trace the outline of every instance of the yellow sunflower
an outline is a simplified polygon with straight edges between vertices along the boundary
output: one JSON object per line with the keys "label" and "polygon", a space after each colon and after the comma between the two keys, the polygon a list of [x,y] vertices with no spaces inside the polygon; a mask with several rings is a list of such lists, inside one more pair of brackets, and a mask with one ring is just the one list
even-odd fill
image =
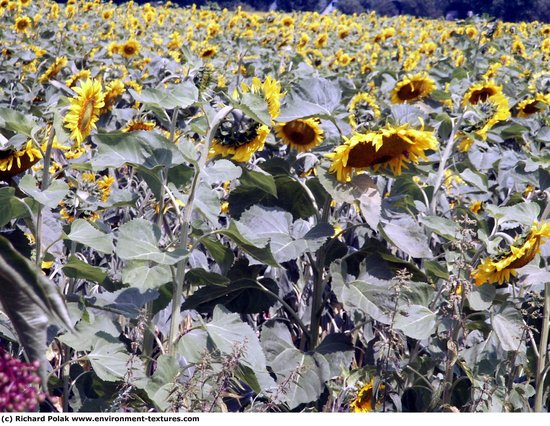
{"label": "yellow sunflower", "polygon": [[[377,408],[380,403],[379,398],[377,398],[375,403],[374,390],[374,378],[369,383],[365,384],[359,391],[354,399],[350,404],[350,412],[370,412]],[[378,390],[383,390],[385,385],[381,384]]]}
{"label": "yellow sunflower", "polygon": [[126,126],[122,129],[123,132],[142,131],[150,131],[154,129],[155,129],[156,125],[154,122],[149,121],[145,121],[141,119],[136,119],[128,122]]}
{"label": "yellow sunflower", "polygon": [[77,96],[71,99],[69,110],[65,117],[65,126],[71,130],[71,138],[75,140],[78,147],[90,133],[99,118],[100,112],[104,105],[104,95],[102,91],[100,80],[92,80],[88,79],[79,86],[74,88]]}
{"label": "yellow sunflower", "polygon": [[36,147],[32,141],[28,141],[23,147],[17,150],[11,149],[0,151],[0,180],[6,181],[11,177],[21,173],[30,168],[42,158],[41,150]]}
{"label": "yellow sunflower", "polygon": [[528,117],[543,110],[546,106],[550,104],[550,94],[537,93],[534,97],[528,98],[518,103],[517,107],[517,117]]}
{"label": "yellow sunflower", "polygon": [[391,101],[396,104],[413,103],[422,99],[430,95],[436,88],[435,82],[425,73],[419,73],[410,77],[406,77],[397,83],[391,93]]}
{"label": "yellow sunflower", "polygon": [[285,144],[299,152],[303,152],[308,151],[317,146],[323,141],[323,131],[320,126],[320,120],[316,118],[310,118],[306,119],[298,119],[285,123],[280,123],[275,126],[276,134]]}
{"label": "yellow sunflower", "polygon": [[351,99],[348,110],[350,112],[349,121],[352,127],[356,128],[375,119],[380,119],[380,109],[378,106],[374,97],[367,93],[362,92],[357,94]]}
{"label": "yellow sunflower", "polygon": [[265,144],[265,141],[270,132],[269,127],[258,123],[247,117],[239,110],[234,110],[228,114],[219,126],[215,134],[209,154],[209,158],[219,155],[226,157],[230,157],[234,160],[240,162],[248,162],[254,153],[263,149]]}
{"label": "yellow sunflower", "polygon": [[22,33],[26,33],[32,26],[32,22],[30,18],[26,16],[21,16],[23,17],[17,17],[14,24],[14,28],[16,32]]}
{"label": "yellow sunflower", "polygon": [[468,132],[474,132],[484,140],[487,138],[487,133],[493,126],[499,122],[507,120],[510,116],[510,110],[508,100],[505,95],[499,95],[488,98],[485,102],[480,102],[473,107],[472,111],[468,111],[465,115],[464,124],[464,129]]}
{"label": "yellow sunflower", "polygon": [[511,277],[517,274],[516,269],[523,267],[532,261],[537,254],[541,252],[540,248],[543,238],[550,238],[550,222],[543,223],[535,223],[526,237],[522,238],[518,238],[510,248],[509,252],[494,258],[488,257],[471,273],[476,285],[481,285],[486,282],[502,284],[506,282],[510,281]]}
{"label": "yellow sunflower", "polygon": [[104,97],[104,105],[99,114],[103,114],[106,112],[110,111],[116,102],[119,97],[124,93],[125,89],[124,83],[118,79],[111,82],[107,85]]}
{"label": "yellow sunflower", "polygon": [[131,58],[139,54],[141,48],[140,44],[137,40],[133,39],[129,39],[119,47],[120,49],[120,53],[126,58]]}
{"label": "yellow sunflower", "polygon": [[218,47],[214,45],[206,44],[200,49],[199,56],[203,59],[209,59],[213,57],[217,54],[218,50]]}
{"label": "yellow sunflower", "polygon": [[493,81],[489,81],[484,83],[478,83],[471,86],[468,91],[464,96],[462,102],[463,106],[472,105],[476,105],[481,102],[484,102],[491,98],[499,97],[504,96],[502,91],[502,87],[496,85]]}
{"label": "yellow sunflower", "polygon": [[70,88],[71,88],[80,80],[85,80],[91,78],[91,72],[88,70],[81,70],[75,74],[65,81],[65,84]]}
{"label": "yellow sunflower", "polygon": [[56,59],[54,63],[39,77],[39,82],[43,84],[56,77],[59,72],[67,65],[67,58],[64,56]]}
{"label": "yellow sunflower", "polygon": [[420,159],[426,160],[425,150],[435,150],[439,144],[432,132],[410,128],[408,123],[397,127],[389,126],[376,132],[363,133],[356,133],[349,139],[345,138],[345,143],[337,147],[334,152],[326,155],[332,162],[330,172],[336,173],[338,181],[346,182],[351,180],[353,168],[359,171],[371,168],[376,171],[380,168],[390,168],[394,175],[400,175],[403,167],[408,163],[418,163]]}
{"label": "yellow sunflower", "polygon": [[250,87],[244,83],[242,85],[242,89],[244,93],[251,92],[257,94],[261,94],[267,102],[270,115],[274,120],[280,113],[281,99],[283,95],[279,82],[270,76],[267,76],[262,84],[260,79],[256,77],[253,78]]}

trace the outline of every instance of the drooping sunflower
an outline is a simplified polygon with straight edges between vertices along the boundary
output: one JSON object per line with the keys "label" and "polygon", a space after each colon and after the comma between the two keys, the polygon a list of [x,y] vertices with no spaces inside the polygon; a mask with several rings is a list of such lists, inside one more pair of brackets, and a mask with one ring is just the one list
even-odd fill
{"label": "drooping sunflower", "polygon": [[210,158],[219,155],[226,157],[230,157],[234,160],[240,162],[248,162],[254,153],[263,149],[265,144],[265,141],[270,131],[268,126],[261,124],[246,116],[239,110],[232,110],[225,118],[219,126],[215,134],[209,154]]}
{"label": "drooping sunflower", "polygon": [[[374,379],[364,385],[359,391],[354,399],[350,404],[350,412],[370,412],[377,407],[380,403],[379,398],[374,401]],[[385,385],[381,384],[378,390],[383,390]]]}
{"label": "drooping sunflower", "polygon": [[397,83],[391,93],[391,101],[396,104],[413,103],[422,99],[430,95],[436,88],[435,82],[425,73],[419,73],[410,77],[406,77]]}
{"label": "drooping sunflower", "polygon": [[516,106],[517,110],[517,116],[523,118],[528,117],[543,110],[548,105],[550,105],[550,94],[537,93],[534,97],[527,98],[522,101]]}
{"label": "drooping sunflower", "polygon": [[534,223],[526,237],[522,237],[516,238],[515,242],[510,247],[508,252],[493,258],[488,257],[471,273],[476,285],[481,285],[486,282],[502,284],[506,282],[510,281],[511,277],[517,274],[516,270],[530,263],[541,250],[540,248],[544,238],[550,238],[550,222],[540,223]]}
{"label": "drooping sunflower", "polygon": [[353,128],[366,127],[375,119],[380,119],[380,109],[374,97],[367,93],[361,92],[354,95],[350,102],[348,109],[350,113],[349,118],[350,123]]}
{"label": "drooping sunflower", "polygon": [[125,85],[120,79],[116,79],[108,84],[105,91],[104,100],[104,105],[99,114],[103,114],[106,112],[110,111],[115,104],[117,100],[125,91]]}
{"label": "drooping sunflower", "polygon": [[64,55],[63,57],[56,58],[55,62],[39,77],[39,82],[43,84],[56,77],[59,72],[67,65],[67,59]]}
{"label": "drooping sunflower", "polygon": [[285,123],[279,123],[275,126],[276,134],[285,144],[299,152],[303,152],[308,151],[322,143],[324,138],[323,131],[320,126],[320,120],[316,118],[309,118],[307,119],[298,119]]}
{"label": "drooping sunflower", "polygon": [[70,100],[71,105],[68,112],[65,117],[64,121],[67,128],[71,130],[71,137],[75,142],[78,147],[90,133],[99,118],[100,112],[104,105],[104,94],[102,91],[100,80],[91,80],[89,79],[74,89],[78,95]]}
{"label": "drooping sunflower", "polygon": [[360,133],[355,133],[350,139],[346,139],[345,143],[337,147],[334,152],[326,155],[332,162],[329,172],[336,173],[338,181],[347,182],[351,180],[353,169],[359,171],[371,168],[376,171],[380,168],[390,168],[393,174],[397,176],[401,174],[403,168],[408,163],[418,163],[420,159],[426,160],[425,150],[435,150],[439,144],[432,132],[410,128],[409,124],[404,124],[398,127],[389,126],[376,132]]}
{"label": "drooping sunflower", "polygon": [[130,121],[129,121],[126,126],[122,129],[123,132],[142,131],[150,131],[154,129],[155,129],[156,125],[154,122],[142,120],[143,119],[135,119]]}
{"label": "drooping sunflower", "polygon": [[137,40],[133,39],[129,39],[124,43],[120,46],[120,53],[126,58],[131,58],[139,54],[141,48],[140,44]]}
{"label": "drooping sunflower", "polygon": [[81,70],[66,80],[65,83],[67,87],[71,88],[80,80],[86,80],[90,78],[91,78],[91,71],[87,70]]}
{"label": "drooping sunflower", "polygon": [[19,149],[9,149],[0,151],[0,180],[7,180],[12,177],[25,171],[31,167],[42,158],[42,152],[34,145],[33,141],[29,141]]}

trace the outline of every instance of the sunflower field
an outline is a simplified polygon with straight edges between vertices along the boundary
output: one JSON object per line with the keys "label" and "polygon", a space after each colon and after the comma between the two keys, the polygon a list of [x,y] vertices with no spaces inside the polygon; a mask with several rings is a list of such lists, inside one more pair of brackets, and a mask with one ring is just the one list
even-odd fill
{"label": "sunflower field", "polygon": [[0,0],[0,411],[127,412],[286,412],[527,412],[549,410],[550,218],[550,25],[537,22],[507,23],[478,17],[454,22],[399,16],[256,12],[128,2]]}

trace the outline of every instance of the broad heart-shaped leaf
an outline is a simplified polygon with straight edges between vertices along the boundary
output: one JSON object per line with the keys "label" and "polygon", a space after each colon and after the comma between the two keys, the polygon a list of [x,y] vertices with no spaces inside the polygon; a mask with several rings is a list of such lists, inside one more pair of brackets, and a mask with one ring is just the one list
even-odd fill
{"label": "broad heart-shaped leaf", "polygon": [[381,209],[381,196],[373,179],[365,174],[355,175],[352,179],[352,181],[345,184],[337,181],[334,174],[328,172],[328,167],[325,165],[319,167],[318,179],[321,184],[324,188],[333,198],[338,203],[346,203],[354,205],[358,203],[360,209],[367,222],[372,229],[376,229],[380,221]]}
{"label": "broad heart-shaped leaf", "polygon": [[248,171],[243,168],[241,177],[239,179],[239,185],[230,193],[228,201],[229,203],[229,212],[233,218],[238,219],[243,211],[255,204],[261,204],[264,200],[272,198],[277,196],[277,189],[274,178],[272,175],[255,171]]}
{"label": "broad heart-shaped leaf", "polygon": [[421,305],[401,305],[395,317],[394,327],[402,331],[406,336],[420,340],[428,338],[434,331],[436,323],[436,314],[426,307]]}
{"label": "broad heart-shaped leaf", "polygon": [[524,326],[521,313],[511,304],[506,303],[495,308],[491,315],[491,324],[501,346],[506,351],[525,351],[525,344],[523,339],[524,333]]}
{"label": "broad heart-shaped leaf", "polygon": [[92,367],[96,375],[102,380],[109,382],[121,381],[126,377],[130,377],[136,379],[136,374],[143,375],[143,364],[140,369],[140,363],[139,359],[134,359],[130,364],[130,356],[127,351],[125,346],[121,343],[115,343],[102,339],[98,339],[93,348],[86,356]]}
{"label": "broad heart-shaped leaf", "polygon": [[0,227],[4,226],[12,220],[18,218],[23,217],[29,214],[29,212],[26,208],[23,201],[16,197],[15,196],[15,188],[9,187],[0,188]]}
{"label": "broad heart-shaped leaf", "polygon": [[496,289],[494,285],[487,283],[481,286],[473,286],[471,290],[467,296],[467,300],[470,308],[476,311],[485,311],[489,309],[492,304],[496,294]]}
{"label": "broad heart-shaped leaf", "polygon": [[159,248],[160,231],[157,226],[144,219],[136,218],[124,224],[120,227],[116,249],[116,253],[122,260],[147,260],[166,265],[172,265],[185,258],[189,253],[184,249],[178,249],[171,252],[163,251]]}
{"label": "broad heart-shaped leaf", "polygon": [[224,159],[220,159],[212,162],[203,170],[203,176],[206,182],[210,185],[218,184],[222,182],[229,181],[236,179],[241,177],[243,171],[241,167],[236,165],[230,161]]}
{"label": "broad heart-shaped leaf", "polygon": [[125,164],[133,164],[142,166],[148,169],[152,169],[158,166],[164,166],[168,167],[184,163],[184,158],[176,146],[161,135],[155,132],[141,131],[135,132],[121,132],[99,133],[93,136],[93,142],[98,146],[91,161],[93,169],[100,170],[110,167],[117,168]]}
{"label": "broad heart-shaped leaf", "polygon": [[104,253],[109,254],[113,251],[113,236],[110,234],[106,234],[100,231],[84,219],[76,219],[71,225],[71,231],[66,238],[71,240],[90,247],[97,251]]}
{"label": "broad heart-shaped leaf", "polygon": [[[121,326],[108,316],[102,315],[94,315],[87,312],[88,316],[79,320],[73,330],[59,336],[58,339],[63,343],[78,351],[90,351],[99,340],[106,340],[112,343],[118,343],[118,337],[121,332]],[[82,315],[80,307],[75,303],[69,303],[69,308],[76,306],[78,315]]]}
{"label": "broad heart-shaped leaf", "polygon": [[404,252],[414,258],[423,258],[432,259],[433,257],[426,234],[424,233],[422,229],[412,218],[406,216],[385,224],[382,228],[383,232],[388,240]]}
{"label": "broad heart-shaped leaf", "polygon": [[140,94],[131,89],[130,92],[134,98],[136,100],[146,105],[154,107],[158,109],[173,109],[177,107],[183,108],[187,108],[197,101],[198,97],[198,89],[190,82],[185,82],[169,90],[165,90],[149,88],[144,88]]}
{"label": "broad heart-shaped leaf", "polygon": [[336,83],[323,78],[311,78],[300,81],[299,83],[286,98],[286,104],[281,108],[281,112],[277,119],[280,122],[286,122],[305,117],[314,116],[320,116],[324,118],[330,117],[334,111],[340,104],[342,93],[341,89]]}
{"label": "broad heart-shaped leaf", "polygon": [[110,312],[115,312],[128,318],[134,319],[138,318],[141,309],[145,304],[154,300],[158,297],[158,291],[150,289],[142,290],[135,288],[124,288],[113,292],[104,292],[89,296],[84,297],[87,304],[89,303],[91,307],[103,308]]}
{"label": "broad heart-shaped leaf", "polygon": [[35,124],[27,115],[12,109],[2,107],[0,110],[0,127],[17,133],[23,134],[28,137],[31,137],[31,132]]}
{"label": "broad heart-shaped leaf", "polygon": [[35,178],[31,175],[27,174],[21,180],[19,184],[20,189],[41,204],[53,209],[57,207],[59,203],[69,191],[69,187],[67,183],[61,180],[54,180],[46,190],[44,191],[39,190],[36,185],[37,183]]}
{"label": "broad heart-shaped leaf", "polygon": [[225,287],[230,283],[230,279],[225,276],[212,272],[206,270],[202,268],[192,268],[185,274],[186,280],[188,280],[191,285],[199,286],[212,285],[216,286]]}
{"label": "broad heart-shaped leaf", "polygon": [[123,283],[140,290],[157,289],[163,285],[172,281],[173,279],[169,266],[165,265],[151,265],[146,261],[130,261],[123,267],[122,276]]}
{"label": "broad heart-shaped leaf", "polygon": [[244,278],[235,281],[226,286],[205,286],[194,292],[191,296],[187,298],[182,306],[182,309],[194,309],[200,312],[204,312],[211,313],[214,307],[219,304],[225,306],[228,310],[242,314],[248,314],[265,312],[278,301],[261,288],[262,286],[268,289],[273,293],[278,294],[278,285],[272,280],[267,278],[261,279],[259,283],[251,279]]}
{"label": "broad heart-shaped leaf", "polygon": [[107,269],[91,265],[81,260],[77,256],[71,255],[66,263],[62,268],[64,272],[68,277],[73,278],[77,278],[84,279],[96,282],[102,285],[108,280],[108,274]]}
{"label": "broad heart-shaped leaf", "polygon": [[270,266],[276,267],[280,266],[267,245],[260,247],[250,241],[242,235],[233,221],[232,221],[227,229],[217,231],[217,233],[226,236],[236,243],[239,248],[255,259]]}
{"label": "broad heart-shaped leaf", "polygon": [[34,264],[17,252],[9,242],[4,237],[0,236],[0,301],[4,311],[9,318],[30,361],[36,360],[40,362],[40,373],[44,381],[48,362],[45,356],[46,350],[46,330],[48,323],[48,317],[66,328],[71,328],[69,315],[63,299],[54,284],[43,275]]}
{"label": "broad heart-shaped leaf", "polygon": [[500,207],[488,204],[484,207],[487,213],[492,217],[499,220],[499,223],[516,222],[522,225],[530,227],[537,219],[540,213],[540,206],[534,202],[522,202],[524,203],[519,203],[512,206],[508,206]]}
{"label": "broad heart-shaped leaf", "polygon": [[242,235],[252,243],[258,246],[262,246],[268,243],[272,253],[277,262],[283,262],[295,259],[301,255],[307,248],[307,244],[305,240],[301,239],[295,239],[291,236],[292,218],[291,214],[283,211],[263,208],[258,206],[252,206],[249,210],[245,211],[236,225]]}
{"label": "broad heart-shaped leaf", "polygon": [[218,307],[213,312],[212,322],[205,324],[204,328],[208,334],[209,341],[213,344],[214,348],[227,355],[232,354],[239,346],[243,354],[239,362],[252,370],[255,376],[256,380],[263,392],[267,393],[275,388],[275,382],[271,377],[267,370],[266,359],[257,336],[253,329],[248,325],[240,320],[239,315],[228,313],[224,308]]}
{"label": "broad heart-shaped leaf", "polygon": [[242,97],[240,104],[237,105],[237,108],[241,109],[246,115],[252,118],[258,122],[268,126],[272,125],[271,124],[271,117],[268,110],[268,105],[266,101],[260,96],[256,94],[250,93],[245,93]]}
{"label": "broad heart-shaped leaf", "polygon": [[222,273],[222,274],[226,274],[229,269],[233,263],[234,259],[234,255],[231,248],[212,238],[203,238],[201,241],[202,245],[204,245],[220,268]]}
{"label": "broad heart-shaped leaf", "polygon": [[459,227],[456,222],[446,218],[435,216],[420,216],[418,221],[435,233],[448,239],[453,240],[457,237],[459,231]]}
{"label": "broad heart-shaped leaf", "polygon": [[213,191],[210,186],[203,181],[201,181],[198,186],[195,201],[195,207],[210,223],[215,228],[219,227],[218,220],[218,216],[220,212],[220,200],[216,191]]}
{"label": "broad heart-shaped leaf", "polygon": [[160,355],[156,361],[156,368],[154,374],[148,381],[145,387],[145,390],[150,399],[155,403],[159,410],[166,411],[170,405],[170,399],[171,393],[175,386],[177,379],[181,373],[181,369],[175,357],[168,355]]}

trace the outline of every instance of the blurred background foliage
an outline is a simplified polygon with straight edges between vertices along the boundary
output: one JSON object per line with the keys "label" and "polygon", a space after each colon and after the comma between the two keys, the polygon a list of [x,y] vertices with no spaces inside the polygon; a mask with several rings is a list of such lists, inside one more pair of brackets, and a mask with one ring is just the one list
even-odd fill
{"label": "blurred background foliage", "polygon": [[[487,14],[505,21],[541,21],[550,22],[550,0],[418,0],[338,0],[334,1],[322,0],[221,0],[214,1],[200,0],[189,1],[183,0],[173,0],[173,5],[186,6],[191,5],[226,8],[233,8],[240,6],[248,10],[266,11],[272,9],[283,11],[322,11],[337,9],[344,13],[350,14],[374,11],[382,15],[394,16],[400,14],[409,14],[422,17],[438,18],[442,17],[455,18],[466,18],[469,11],[477,15]],[[146,1],[142,0],[137,3],[143,3]]]}

